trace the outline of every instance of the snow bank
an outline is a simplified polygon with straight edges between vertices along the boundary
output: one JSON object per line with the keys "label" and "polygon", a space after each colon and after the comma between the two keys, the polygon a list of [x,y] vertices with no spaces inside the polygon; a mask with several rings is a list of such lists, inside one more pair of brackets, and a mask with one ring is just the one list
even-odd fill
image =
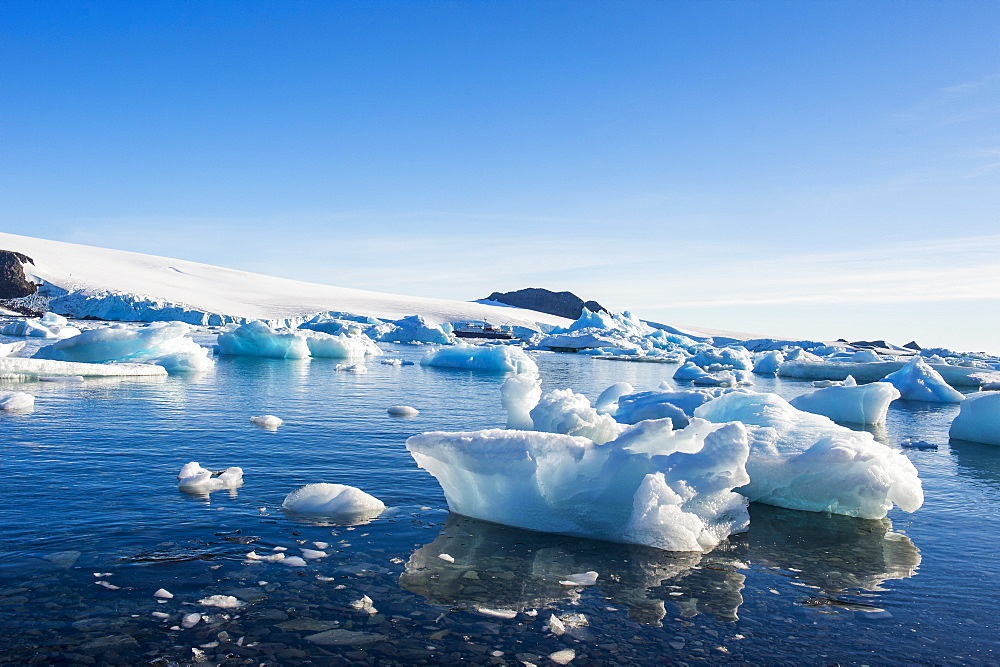
{"label": "snow bank", "polygon": [[933,402],[954,403],[963,401],[963,394],[948,385],[940,374],[932,368],[921,357],[917,356],[912,359],[901,369],[884,377],[882,382],[890,384],[898,390],[902,399]]}
{"label": "snow bank", "polygon": [[0,376],[11,375],[50,376],[114,377],[129,376],[167,376],[167,370],[161,366],[151,364],[135,363],[97,364],[88,363],[55,361],[43,359],[8,357],[1,357],[0,362]]}
{"label": "snow bank", "polygon": [[950,427],[949,436],[954,439],[965,440],[994,445],[1000,445],[1000,392],[984,392],[968,396],[961,402],[959,415],[955,419]]}
{"label": "snow bank", "polygon": [[411,437],[406,444],[418,465],[434,475],[442,486],[450,509],[458,514],[531,530],[645,545],[673,551],[700,551],[710,549],[730,534],[746,530],[749,520],[744,499],[732,489],[748,482],[744,467],[748,451],[745,431],[741,424],[713,425],[699,422],[681,431],[672,431],[668,419],[634,426],[616,440],[600,446],[586,438],[561,434],[499,429],[459,433],[431,432]]}
{"label": "snow bank", "polygon": [[552,391],[542,395],[535,407],[530,410],[530,414],[533,430],[584,437],[598,444],[602,444],[618,437],[623,428],[611,415],[598,413],[592,406],[585,395],[575,393],[571,388]]}
{"label": "snow bank", "polygon": [[122,325],[90,330],[41,348],[35,353],[34,358],[87,363],[125,362],[154,363],[173,372],[209,371],[214,365],[208,349],[200,346],[189,336],[191,325],[179,322],[158,322],[139,327]]}
{"label": "snow bank", "polygon": [[915,468],[903,454],[877,442],[870,433],[853,431],[837,424],[826,417],[800,411],[777,395],[739,391],[725,394],[696,409],[695,416],[717,423],[739,421],[746,425],[749,436],[750,452],[747,468],[751,482],[739,491],[752,501],[808,511],[827,512],[871,519],[883,519],[894,504],[909,513],[918,509],[923,501],[922,487]]}
{"label": "snow bank", "polygon": [[469,369],[522,374],[538,374],[537,364],[521,348],[503,345],[479,346],[460,344],[429,352],[420,362],[422,366]]}
{"label": "snow bank", "polygon": [[298,488],[287,495],[282,504],[283,508],[289,511],[302,514],[319,515],[326,517],[355,518],[373,518],[385,510],[385,505],[381,500],[355,487],[340,484],[322,483],[312,483]]}
{"label": "snow bank", "polygon": [[26,392],[0,391],[0,411],[8,411],[12,412],[29,411],[33,409],[34,405],[34,397]]}
{"label": "snow bank", "polygon": [[900,392],[891,384],[879,382],[858,386],[849,375],[850,384],[842,386],[830,386],[797,397],[789,403],[796,408],[806,412],[827,416],[834,421],[873,425],[885,423],[889,405],[894,400],[900,397]]}
{"label": "snow bank", "polygon": [[204,468],[197,462],[189,462],[183,466],[177,477],[179,490],[187,492],[199,493],[216,491],[222,489],[234,489],[243,485],[243,470],[238,467],[231,467],[224,470],[214,472]]}

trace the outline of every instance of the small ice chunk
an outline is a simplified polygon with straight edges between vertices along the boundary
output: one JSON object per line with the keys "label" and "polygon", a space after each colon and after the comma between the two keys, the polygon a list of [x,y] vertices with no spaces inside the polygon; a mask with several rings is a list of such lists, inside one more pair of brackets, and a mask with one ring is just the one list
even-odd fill
{"label": "small ice chunk", "polygon": [[301,551],[304,558],[309,560],[316,559],[324,558],[328,556],[327,552],[322,550],[316,550],[305,548],[300,548]]}
{"label": "small ice chunk", "polygon": [[340,371],[349,372],[359,374],[363,374],[369,372],[366,366],[362,364],[336,364],[335,370]]}
{"label": "small ice chunk", "polygon": [[410,406],[404,405],[394,405],[396,406],[391,406],[386,409],[387,413],[392,416],[409,417],[415,416],[419,414],[418,410]]}
{"label": "small ice chunk", "polygon": [[191,613],[183,616],[181,624],[182,628],[188,629],[193,627],[199,623],[202,619],[202,615],[199,613]]}
{"label": "small ice chunk", "polygon": [[560,584],[566,586],[591,586],[596,584],[599,574],[595,571],[588,571],[588,572],[573,574],[567,576],[565,580],[560,581]]}
{"label": "small ice chunk", "polygon": [[224,470],[214,472],[201,467],[198,462],[189,462],[183,466],[178,475],[178,490],[189,492],[210,492],[222,489],[234,489],[243,485],[243,470],[238,467],[231,467]]}
{"label": "small ice chunk", "polygon": [[477,607],[476,611],[481,614],[488,616],[505,619],[512,619],[516,617],[518,612],[513,609],[501,609],[482,607]]}
{"label": "small ice chunk", "polygon": [[109,590],[119,590],[121,587],[114,585],[109,582],[103,580],[99,580],[94,582],[97,585],[99,585]]}
{"label": "small ice chunk", "polygon": [[455,558],[449,554],[445,553],[438,554],[438,558],[446,562],[453,563],[455,562]]}
{"label": "small ice chunk", "polygon": [[548,626],[551,633],[558,636],[564,634],[566,630],[565,624],[556,616],[553,613],[548,620]]}
{"label": "small ice chunk", "polygon": [[155,618],[159,618],[157,619],[165,620],[170,618],[170,614],[162,612],[155,612],[155,611],[150,614]]}
{"label": "small ice chunk", "polygon": [[249,418],[249,422],[261,428],[269,430],[275,430],[285,422],[282,419],[273,415],[262,415],[258,416],[253,416]]}
{"label": "small ice chunk", "polygon": [[303,558],[296,556],[290,556],[282,559],[282,564],[292,567],[304,567],[308,564],[306,562]]}
{"label": "small ice chunk", "polygon": [[362,515],[373,518],[386,509],[382,501],[355,487],[340,484],[322,483],[313,483],[301,487],[288,494],[281,505],[284,509],[293,512],[326,516],[353,516]]}
{"label": "small ice chunk", "polygon": [[12,412],[20,412],[33,410],[34,405],[34,396],[25,392],[4,391],[0,391],[0,410]]}
{"label": "small ice chunk", "polygon": [[167,599],[171,599],[175,596],[164,588],[160,588],[152,595],[157,598]]}
{"label": "small ice chunk", "polygon": [[233,596],[219,595],[214,595],[198,600],[198,603],[207,606],[212,606],[227,609],[235,609],[245,606],[245,603]]}
{"label": "small ice chunk", "polygon": [[323,550],[328,549],[330,545],[326,542],[314,541],[313,544],[317,549]]}
{"label": "small ice chunk", "polygon": [[574,649],[563,649],[549,654],[549,659],[558,664],[565,665],[569,663],[575,659],[576,655]]}
{"label": "small ice chunk", "polygon": [[253,561],[280,561],[286,558],[284,552],[277,552],[273,554],[265,556],[259,555],[255,551],[251,551],[246,556],[247,559]]}
{"label": "small ice chunk", "polygon": [[350,603],[351,607],[356,610],[364,612],[373,615],[378,613],[378,610],[374,607],[372,599],[364,594],[361,598]]}

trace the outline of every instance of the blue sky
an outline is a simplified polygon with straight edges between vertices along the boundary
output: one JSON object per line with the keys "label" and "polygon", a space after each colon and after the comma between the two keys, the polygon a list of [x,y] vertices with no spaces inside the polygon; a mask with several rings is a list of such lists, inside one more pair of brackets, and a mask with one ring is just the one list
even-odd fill
{"label": "blue sky", "polygon": [[4,231],[170,256],[305,280],[414,295],[469,299],[529,285],[564,290],[662,322],[815,338],[880,338],[1000,353],[1000,4],[992,2],[517,2],[150,2],[1,1],[0,6],[0,222]]}

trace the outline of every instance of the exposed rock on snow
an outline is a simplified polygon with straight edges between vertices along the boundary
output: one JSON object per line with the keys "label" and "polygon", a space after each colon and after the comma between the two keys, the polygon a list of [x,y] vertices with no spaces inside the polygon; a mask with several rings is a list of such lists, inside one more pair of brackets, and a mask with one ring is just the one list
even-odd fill
{"label": "exposed rock on snow", "polygon": [[23,268],[25,264],[35,264],[31,258],[21,253],[8,250],[0,250],[0,299],[12,299],[27,296],[33,294],[37,291],[37,285],[26,279]]}
{"label": "exposed rock on snow", "polygon": [[527,288],[515,291],[503,293],[494,292],[484,300],[497,302],[526,309],[572,319],[578,319],[585,308],[592,312],[609,312],[595,301],[584,301],[569,291],[555,292],[541,288]]}

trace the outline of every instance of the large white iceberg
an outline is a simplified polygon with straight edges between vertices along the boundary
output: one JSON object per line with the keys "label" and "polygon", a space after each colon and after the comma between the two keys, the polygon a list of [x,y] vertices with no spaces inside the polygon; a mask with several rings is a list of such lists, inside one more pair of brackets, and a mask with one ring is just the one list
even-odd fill
{"label": "large white iceberg", "polygon": [[900,397],[900,393],[891,383],[877,382],[858,386],[850,376],[844,386],[832,386],[801,395],[790,401],[791,405],[800,410],[828,417],[834,421],[873,425],[885,423],[889,406],[892,401]]}
{"label": "large white iceberg", "polygon": [[204,468],[197,462],[189,462],[183,466],[177,476],[179,490],[191,493],[206,493],[223,489],[235,489],[243,485],[243,470],[238,467],[230,467],[222,471],[212,471]]}
{"label": "large white iceberg", "polygon": [[277,332],[262,321],[252,321],[233,330],[219,334],[218,339],[219,352],[223,355],[246,356],[254,356],[271,358],[302,359],[310,356],[309,346],[303,333]]}
{"label": "large white iceberg", "polygon": [[418,315],[412,315],[393,321],[393,327],[382,334],[379,340],[388,342],[411,343],[450,344],[454,342],[453,327],[449,324],[435,324]]}
{"label": "large white iceberg", "polygon": [[773,350],[767,352],[757,361],[752,370],[753,373],[765,375],[771,375],[776,374],[780,366],[785,360],[783,353],[779,350]]}
{"label": "large white iceberg", "polygon": [[301,331],[301,335],[305,335],[309,354],[315,358],[358,359],[367,356],[377,356],[382,354],[381,348],[365,334],[356,332],[332,334],[315,331]]}
{"label": "large white iceberg", "polygon": [[881,381],[890,384],[899,390],[902,399],[933,402],[954,403],[961,402],[964,398],[963,394],[950,386],[937,371],[929,366],[920,356],[915,356],[904,366],[899,370],[884,377]]}
{"label": "large white iceberg", "polygon": [[502,345],[474,346],[476,345],[457,344],[430,352],[420,361],[422,366],[468,369],[523,374],[538,374],[538,367],[534,360],[518,347]]}
{"label": "large white iceberg", "polygon": [[34,358],[87,363],[127,362],[154,363],[174,372],[203,371],[212,368],[214,364],[208,349],[198,345],[189,335],[192,326],[179,322],[157,322],[139,327],[121,325],[89,330],[41,348],[35,353]]}
{"label": "large white iceberg", "polygon": [[507,378],[501,387],[501,403],[508,416],[507,429],[534,430],[534,425],[529,412],[538,404],[542,394],[541,387],[541,380],[537,375],[529,374],[518,374]]}
{"label": "large white iceberg", "polygon": [[706,551],[732,533],[746,530],[749,520],[744,498],[731,490],[748,482],[744,466],[748,452],[745,430],[741,424],[714,425],[698,420],[682,431],[673,431],[669,419],[635,425],[614,441],[599,446],[587,438],[561,434],[497,429],[458,433],[432,432],[411,437],[406,444],[418,465],[432,473],[441,484],[452,512],[525,529],[652,546],[673,551]]}
{"label": "large white iceberg", "polygon": [[949,433],[951,438],[995,445],[1000,445],[1000,392],[994,391],[988,391],[968,396],[961,402],[959,415],[952,422]]}
{"label": "large white iceberg", "polygon": [[876,441],[870,433],[854,431],[836,424],[827,417],[800,411],[775,394],[736,391],[721,396],[695,409],[695,416],[717,423],[740,421],[747,427],[751,453],[746,467],[752,481],[739,491],[750,500],[792,509],[833,513],[871,519],[883,519],[894,504],[905,511],[913,512],[924,502],[921,484],[913,464],[903,454]]}

